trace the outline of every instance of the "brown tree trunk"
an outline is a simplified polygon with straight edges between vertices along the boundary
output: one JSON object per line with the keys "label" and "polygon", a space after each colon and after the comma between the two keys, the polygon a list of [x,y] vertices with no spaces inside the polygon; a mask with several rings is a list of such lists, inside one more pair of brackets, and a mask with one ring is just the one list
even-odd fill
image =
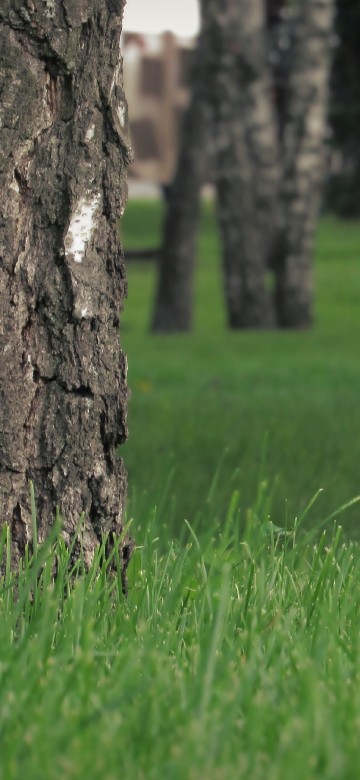
{"label": "brown tree trunk", "polygon": [[200,190],[205,177],[205,158],[207,112],[205,96],[205,54],[202,39],[197,52],[193,74],[194,86],[191,100],[184,117],[178,163],[168,202],[164,225],[163,245],[160,254],[158,269],[158,282],[152,324],[152,330],[156,332],[166,332],[187,331],[191,329],[193,309],[193,277],[195,262],[196,242],[200,212]]}
{"label": "brown tree trunk", "polygon": [[293,67],[290,75],[288,113],[284,136],[283,167],[280,201],[280,226],[277,253],[275,257],[276,283],[275,296],[279,324],[284,327],[307,328],[313,321],[313,291],[312,278],[314,233],[318,214],[324,159],[329,76],[334,9],[334,0],[304,0],[300,5],[295,32]]}
{"label": "brown tree trunk", "polygon": [[[126,291],[122,251],[119,245],[117,223],[127,197],[125,166],[131,152],[127,140],[127,111],[123,90],[119,43],[124,0],[25,0],[20,4],[3,0],[0,15],[0,179],[1,185],[0,250],[1,360],[0,383],[0,522],[12,525],[14,562],[20,557],[31,536],[29,480],[33,480],[36,493],[39,537],[43,539],[59,505],[65,539],[71,538],[80,517],[84,513],[83,550],[89,563],[103,531],[122,533],[127,474],[116,450],[126,437],[126,358],[119,345],[119,314]],[[124,569],[129,552],[129,540],[123,539]]]}

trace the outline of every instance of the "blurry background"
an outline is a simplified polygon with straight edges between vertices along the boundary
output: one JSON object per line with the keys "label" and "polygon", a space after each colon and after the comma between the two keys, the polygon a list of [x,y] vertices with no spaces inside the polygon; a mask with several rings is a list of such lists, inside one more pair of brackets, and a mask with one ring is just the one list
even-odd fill
{"label": "blurry background", "polygon": [[150,5],[144,0],[129,0],[125,9],[123,27],[124,31],[140,31],[147,34],[159,34],[166,30],[174,32],[177,36],[191,37],[195,36],[199,29],[200,20],[199,17],[199,5],[197,0],[153,0]]}
{"label": "blurry background", "polygon": [[[130,193],[151,192],[157,182],[168,181],[174,171],[182,112],[188,101],[192,55],[200,25],[199,0],[152,0],[150,14],[147,0],[128,0],[125,10],[123,29],[123,50],[126,91],[128,99],[132,141],[136,154],[135,164],[129,169]],[[360,216],[360,146],[358,142],[358,129],[360,125],[360,48],[358,44],[360,32],[360,3],[356,0],[336,0],[336,11],[333,40],[333,62],[331,76],[331,95],[329,111],[327,181],[325,187],[325,198],[328,208],[344,216]],[[291,33],[291,21],[286,25],[279,25],[279,9],[287,4],[282,0],[266,0],[269,24],[269,56],[274,62],[277,81],[279,85],[288,65],[289,41],[286,35]],[[141,182],[142,186],[136,186],[136,181]]]}
{"label": "blurry background", "polygon": [[[129,296],[122,319],[122,341],[129,358],[129,382],[132,393],[129,409],[130,438],[122,452],[129,472],[129,511],[140,524],[142,515],[156,505],[164,523],[179,532],[184,518],[205,523],[210,514],[221,522],[232,496],[245,523],[250,512],[266,513],[280,526],[293,522],[319,488],[323,491],[309,514],[309,522],[320,521],[359,492],[360,433],[359,406],[360,367],[359,354],[360,330],[359,290],[360,280],[360,158],[358,132],[360,117],[360,10],[358,0],[338,0],[332,41],[333,57],[326,143],[326,167],[321,216],[316,234],[314,276],[314,324],[309,330],[227,330],[220,257],[221,249],[213,196],[203,198],[194,287],[195,313],[191,333],[153,334],[149,329],[158,280],[157,260],[128,260]],[[124,21],[123,51],[131,133],[136,159],[129,171],[130,200],[120,229],[125,250],[156,249],[162,244],[166,205],[159,185],[167,185],[173,176],[181,133],[181,118],[190,98],[191,62],[199,22],[198,5],[194,0],[152,0],[151,15],[146,0],[128,0]],[[269,27],[269,57],[274,58],[279,78],[286,67],[289,44],[284,25],[280,31]],[[359,535],[359,511],[355,505],[342,519],[349,534]],[[277,13],[279,4],[273,0],[267,11]]]}
{"label": "blurry background", "polygon": [[[199,26],[198,0],[186,0],[182,3],[163,0],[153,0],[150,14],[145,0],[133,0],[127,3],[124,19],[123,46],[125,88],[129,106],[130,127],[135,160],[129,171],[130,183],[130,194],[151,191],[151,186],[169,182],[174,173],[181,116],[189,98],[189,81],[192,55]],[[147,191],[146,184],[150,186]]]}

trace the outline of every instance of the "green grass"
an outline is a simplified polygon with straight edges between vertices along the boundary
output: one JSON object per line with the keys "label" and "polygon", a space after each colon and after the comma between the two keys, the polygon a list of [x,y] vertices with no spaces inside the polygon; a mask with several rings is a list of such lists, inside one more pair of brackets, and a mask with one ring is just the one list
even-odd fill
{"label": "green grass", "polygon": [[[314,328],[306,332],[229,332],[226,327],[222,295],[217,234],[210,204],[204,210],[196,284],[195,322],[193,333],[184,335],[154,336],[148,332],[155,280],[155,269],[152,263],[128,263],[129,297],[123,316],[122,341],[129,357],[129,381],[132,393],[129,409],[130,438],[123,451],[129,474],[131,505],[135,514],[142,515],[148,506],[159,502],[168,478],[172,474],[165,511],[167,520],[170,511],[176,531],[186,517],[192,522],[205,502],[210,483],[221,462],[213,509],[220,522],[222,509],[234,489],[241,491],[240,506],[243,518],[253,503],[259,480],[266,478],[271,486],[273,518],[281,525],[285,517],[297,515],[317,490],[323,488],[322,495],[309,519],[310,524],[359,492],[360,437],[359,433],[360,339],[360,224],[323,219],[318,232],[316,252],[316,318]],[[124,244],[129,247],[158,245],[160,235],[161,213],[157,202],[129,203],[123,226]],[[360,536],[359,508],[353,508],[344,522],[348,533]]]}
{"label": "green grass", "polygon": [[[69,556],[55,529],[45,548],[39,546],[33,558],[29,552],[19,576],[11,575],[9,567],[0,588],[0,776],[7,780],[95,779],[176,780],[220,779],[293,780],[352,780],[360,774],[358,739],[360,695],[359,650],[360,590],[360,551],[357,542],[344,542],[340,529],[332,526],[314,542],[314,535],[303,530],[301,518],[291,532],[280,531],[268,521],[266,495],[261,488],[244,530],[239,523],[237,493],[233,495],[221,528],[212,527],[198,534],[186,523],[182,542],[160,542],[161,529],[156,518],[136,529],[138,546],[129,568],[129,600],[122,597],[120,572],[112,573],[100,549],[91,571],[84,573],[81,560],[69,574]],[[1,558],[10,560],[10,544],[3,529]],[[57,561],[58,577],[53,581],[52,572]]]}
{"label": "green grass", "polygon": [[[122,449],[129,471],[128,518],[138,545],[129,566],[129,597],[124,600],[116,548],[109,562],[100,548],[90,571],[85,572],[81,558],[75,566],[59,535],[59,519],[44,547],[37,542],[35,500],[32,492],[33,542],[18,573],[10,573],[11,543],[6,527],[0,538],[0,568],[5,572],[0,582],[0,780],[117,780],[123,778],[134,780],[235,780],[352,780],[360,776],[359,727],[360,695],[359,641],[360,589],[359,502],[342,505],[358,493],[359,434],[357,430],[359,373],[359,225],[322,220],[317,243],[317,323],[309,333],[230,333],[226,330],[220,288],[216,238],[209,205],[204,214],[197,282],[196,324],[193,335],[165,337],[148,334],[155,271],[149,264],[129,267],[129,299],[124,313],[122,339],[130,359],[130,442]],[[160,211],[155,203],[130,204],[123,227],[127,246],[138,244],[141,229],[144,245],[158,243]]]}

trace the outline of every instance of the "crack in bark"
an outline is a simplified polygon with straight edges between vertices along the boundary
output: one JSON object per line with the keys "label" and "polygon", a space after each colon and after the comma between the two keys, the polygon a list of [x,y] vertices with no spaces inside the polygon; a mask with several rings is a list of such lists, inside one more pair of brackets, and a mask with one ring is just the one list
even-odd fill
{"label": "crack in bark", "polygon": [[94,400],[95,395],[88,385],[81,385],[69,387],[56,374],[50,377],[41,374],[37,365],[34,365],[33,370],[33,382],[38,385],[41,383],[44,385],[56,384],[67,394],[77,396],[91,400]]}
{"label": "crack in bark", "polygon": [[109,445],[108,436],[106,432],[106,413],[104,409],[100,414],[100,433],[103,446],[104,457],[106,465],[108,477],[114,472],[112,460],[110,456],[109,449]]}
{"label": "crack in bark", "polygon": [[[24,473],[23,471],[15,468],[7,464],[6,467],[7,471],[14,474],[20,474]],[[1,455],[0,457],[1,459]]]}
{"label": "crack in bark", "polygon": [[[21,17],[21,21],[17,24],[9,19],[2,16],[0,10],[0,19],[2,26],[9,28],[14,32],[17,43],[23,48],[25,52],[29,54],[33,57],[37,57],[41,60],[45,60],[50,59],[54,61],[59,69],[59,73],[69,74],[69,70],[66,63],[55,49],[51,48],[51,44],[49,39],[45,34],[39,35],[31,24],[31,17],[28,19]],[[46,47],[46,53],[44,50]]]}

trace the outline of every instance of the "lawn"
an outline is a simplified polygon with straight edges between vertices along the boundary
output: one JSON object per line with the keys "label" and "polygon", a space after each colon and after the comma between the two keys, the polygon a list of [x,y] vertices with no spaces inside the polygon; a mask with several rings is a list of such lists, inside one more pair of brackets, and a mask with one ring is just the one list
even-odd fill
{"label": "lawn", "polygon": [[[217,243],[209,204],[204,213],[197,281],[196,323],[192,335],[156,337],[147,332],[156,274],[151,264],[129,265],[129,299],[123,316],[122,341],[130,357],[130,440],[122,450],[129,470],[128,520],[138,543],[129,566],[129,598],[122,595],[118,551],[105,558],[106,538],[89,572],[66,551],[57,521],[45,545],[27,553],[19,573],[11,573],[11,534],[3,527],[0,540],[0,648],[0,780],[160,780],[352,780],[360,776],[359,725],[360,699],[360,550],[358,536],[359,503],[350,499],[358,493],[359,440],[357,390],[359,386],[359,321],[358,310],[360,227],[327,219],[320,224],[316,256],[317,312],[315,329],[306,333],[229,333],[225,327],[217,264]],[[127,246],[158,241],[160,212],[156,202],[130,204],[123,230]]]}
{"label": "lawn", "polygon": [[[323,490],[308,519],[309,524],[328,514],[359,492],[360,432],[359,394],[360,380],[360,224],[322,219],[316,244],[316,311],[314,328],[305,332],[228,332],[222,297],[218,241],[210,203],[204,209],[196,283],[195,325],[191,334],[162,336],[148,333],[156,275],[154,263],[128,263],[129,296],[123,316],[122,342],[129,357],[129,382],[132,393],[129,410],[130,438],[123,451],[129,474],[130,511],[140,519],[147,506],[158,505],[177,533],[185,517],[192,522],[200,513],[207,524],[209,489],[217,473],[216,490],[211,490],[211,515],[221,522],[224,505],[234,489],[240,492],[240,511],[244,520],[257,495],[260,482],[267,481],[271,513],[279,525],[297,516],[319,488]],[[160,239],[161,211],[156,201],[130,203],[122,226],[125,246],[156,246]],[[355,507],[343,520],[349,535],[360,536],[360,511]],[[160,502],[167,484],[166,501]]]}
{"label": "lawn", "polygon": [[[240,528],[235,492],[221,529],[208,517],[208,529],[198,536],[187,523],[182,544],[169,539],[165,551],[157,518],[146,515],[129,572],[129,598],[122,597],[120,571],[114,577],[101,549],[92,569],[85,574],[80,561],[76,572],[69,565],[69,555],[55,532],[33,560],[30,556],[18,578],[8,572],[0,587],[0,777],[6,780],[61,780],[117,780],[124,777],[133,780],[199,780],[202,776],[214,780],[316,780],[354,780],[360,774],[359,731],[360,683],[359,665],[360,553],[357,542],[344,542],[340,530],[329,524],[328,532],[317,536],[304,532],[301,520],[291,532],[278,531],[259,506],[249,515],[245,531]],[[4,528],[0,546],[0,560],[10,560],[10,545]],[[56,558],[58,575],[54,582],[51,576]]]}

